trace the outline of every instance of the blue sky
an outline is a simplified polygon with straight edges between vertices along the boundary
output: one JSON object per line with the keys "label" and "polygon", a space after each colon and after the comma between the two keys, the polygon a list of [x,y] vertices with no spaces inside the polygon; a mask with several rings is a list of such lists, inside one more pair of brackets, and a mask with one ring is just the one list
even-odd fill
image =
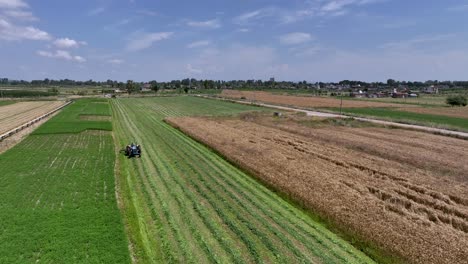
{"label": "blue sky", "polygon": [[154,80],[162,81],[191,77],[199,79],[267,79],[274,77],[279,80],[336,81],[347,79],[370,81],[384,81],[390,78],[401,80],[468,80],[468,0],[281,0],[107,0],[0,0],[0,77],[29,80],[46,78],[87,80],[130,79],[141,81]]}

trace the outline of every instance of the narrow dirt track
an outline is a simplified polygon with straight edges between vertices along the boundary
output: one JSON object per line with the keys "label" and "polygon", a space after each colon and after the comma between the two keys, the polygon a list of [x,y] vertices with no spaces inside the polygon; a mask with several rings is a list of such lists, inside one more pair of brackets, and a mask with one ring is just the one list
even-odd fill
{"label": "narrow dirt track", "polygon": [[334,221],[345,229],[371,240],[379,246],[404,257],[414,263],[468,263],[468,178],[466,161],[468,157],[468,141],[411,131],[374,128],[356,129],[331,127],[327,129],[315,129],[287,123],[211,119],[207,118],[177,118],[169,121],[188,134],[219,151],[233,161],[256,174],[262,181],[280,191],[286,193],[309,208]]}

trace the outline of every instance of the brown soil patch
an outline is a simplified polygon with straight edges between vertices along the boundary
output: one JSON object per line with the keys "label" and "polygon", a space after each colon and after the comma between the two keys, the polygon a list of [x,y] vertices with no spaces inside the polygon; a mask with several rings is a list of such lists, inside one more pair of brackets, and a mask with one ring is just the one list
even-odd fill
{"label": "brown soil patch", "polygon": [[3,106],[0,111],[0,134],[5,133],[30,121],[55,109],[66,103],[62,101],[37,101],[35,102],[19,102],[11,105]]}
{"label": "brown soil patch", "polygon": [[448,107],[426,108],[421,108],[407,107],[403,107],[405,108],[401,108],[397,109],[400,110],[410,112],[426,114],[438,115],[447,116],[453,117],[464,118],[468,119],[468,107]]}
{"label": "brown soil patch", "polygon": [[93,121],[111,121],[111,116],[107,116],[93,115],[80,115],[80,119],[82,120]]}
{"label": "brown soil patch", "polygon": [[169,119],[168,122],[200,141],[214,148],[234,162],[252,172],[262,181],[340,226],[346,231],[367,239],[384,249],[404,257],[414,263],[468,263],[468,176],[468,141],[412,131],[371,127],[357,128],[338,126],[313,127],[301,125],[293,118],[260,118],[256,116],[242,119],[186,118]]}
{"label": "brown soil patch", "polygon": [[6,138],[2,141],[0,141],[0,154],[5,152],[10,149],[23,140],[37,128],[44,123],[57,114],[58,112],[55,113],[37,122],[13,135]]}
{"label": "brown soil patch", "polygon": [[[340,108],[340,99],[310,96],[295,96],[271,94],[272,93],[257,91],[249,91],[227,90],[223,90],[221,94],[222,97],[234,99],[244,99],[258,101],[275,104],[308,108]],[[397,104],[365,101],[343,100],[343,108],[351,108],[374,107],[401,107],[401,104]]]}

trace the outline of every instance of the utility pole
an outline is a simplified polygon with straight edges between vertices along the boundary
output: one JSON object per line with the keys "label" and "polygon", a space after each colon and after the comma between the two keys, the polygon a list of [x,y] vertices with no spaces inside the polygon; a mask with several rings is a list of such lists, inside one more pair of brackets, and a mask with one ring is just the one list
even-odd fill
{"label": "utility pole", "polygon": [[341,97],[340,104],[340,115],[342,115],[342,108],[343,98],[343,94],[344,93],[340,92],[340,96],[341,94],[340,99]]}

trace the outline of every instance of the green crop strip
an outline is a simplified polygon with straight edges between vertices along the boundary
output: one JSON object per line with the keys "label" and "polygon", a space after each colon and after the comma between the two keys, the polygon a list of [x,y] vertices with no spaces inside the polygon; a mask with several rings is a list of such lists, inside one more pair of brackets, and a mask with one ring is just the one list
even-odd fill
{"label": "green crop strip", "polygon": [[45,134],[79,133],[88,130],[97,130],[112,131],[112,123],[109,121],[92,121],[80,119],[80,116],[86,116],[90,115],[101,116],[110,116],[111,114],[109,104],[107,100],[99,99],[82,99],[72,103],[72,104],[66,107],[66,111],[63,111],[43,125],[34,132],[35,135]]}
{"label": "green crop strip", "polygon": [[[404,111],[400,111],[389,108],[345,108],[342,112],[347,113],[354,115],[368,117],[375,117],[387,120],[413,124],[427,125],[445,128],[449,128],[468,131],[468,119],[464,118],[451,117],[440,115],[425,114],[408,112]],[[339,109],[334,108],[333,111],[339,111]]]}
{"label": "green crop strip", "polygon": [[[0,263],[130,263],[127,240],[115,196],[114,170],[115,156],[113,137],[107,132],[89,132],[69,134],[57,134],[53,133],[31,135],[19,144],[0,156],[0,167],[3,172],[0,177]],[[67,124],[67,116],[85,130],[93,128],[74,119],[76,108],[68,107],[49,121],[56,123],[59,118],[63,124]],[[86,108],[87,101],[77,101],[76,105]],[[98,114],[91,110],[90,114]]]}
{"label": "green crop strip", "polygon": [[4,106],[16,103],[16,101],[0,101],[0,106]]}
{"label": "green crop strip", "polygon": [[[128,233],[133,244],[137,262],[144,263],[156,262],[219,263],[260,263],[264,262],[283,263],[373,263],[369,258],[313,220],[307,215],[227,162],[207,148],[162,121],[164,117],[171,116],[207,115],[230,115],[246,111],[262,111],[262,108],[193,97],[167,97],[163,98],[128,99],[112,100],[116,138],[119,145],[123,146],[131,141],[135,141],[143,146],[143,155],[141,159],[130,159],[119,157],[120,169],[119,182],[123,186],[124,214]],[[157,237],[156,242],[144,237]]]}

